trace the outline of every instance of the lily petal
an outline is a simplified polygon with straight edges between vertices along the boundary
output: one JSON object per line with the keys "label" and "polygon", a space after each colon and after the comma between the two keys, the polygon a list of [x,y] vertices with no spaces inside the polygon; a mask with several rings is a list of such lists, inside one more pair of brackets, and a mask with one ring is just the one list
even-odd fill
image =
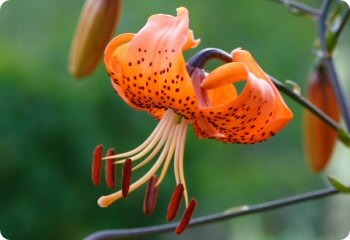
{"label": "lily petal", "polygon": [[250,72],[251,72],[259,78],[265,80],[271,87],[277,99],[276,100],[276,109],[273,113],[274,124],[276,125],[278,121],[279,128],[283,128],[293,117],[293,114],[288,107],[281,96],[278,90],[275,86],[271,80],[267,75],[261,68],[250,53],[249,52],[244,50],[239,49],[232,52],[232,57],[233,61],[237,61],[242,63],[246,65]]}
{"label": "lily petal", "polygon": [[232,62],[227,64],[223,65],[217,70],[210,73],[210,77],[208,77],[202,82],[201,87],[202,87],[206,89],[211,89],[215,88],[236,82],[246,80],[248,76],[248,72],[247,68],[244,64],[237,62]]}
{"label": "lily petal", "polygon": [[[215,102],[215,98],[210,99],[210,96],[215,97],[215,95],[209,95],[209,105],[205,107],[200,107],[201,112],[211,126],[212,126],[225,137],[221,137],[216,134],[208,137],[217,139],[224,142],[241,143],[257,143],[268,139],[282,129],[289,121],[293,115],[286,105],[271,81],[247,51],[237,50],[233,57],[236,62],[226,64],[216,69],[207,76],[202,83],[202,87],[214,91],[221,92],[220,88],[245,80],[246,84],[240,96],[234,95],[230,98],[227,96],[226,101]],[[239,53],[238,57],[236,53]]]}
{"label": "lily petal", "polygon": [[164,109],[171,108],[187,118],[194,118],[198,110],[195,94],[191,81],[186,69],[186,64],[182,54],[182,50],[197,46],[200,40],[194,40],[192,31],[188,27],[189,22],[187,9],[183,8],[178,8],[178,17],[160,14],[151,16],[145,26],[126,43],[122,43],[127,37],[116,37],[110,44],[106,50],[106,55],[105,60],[107,69],[112,77],[114,86],[116,90],[127,103],[135,109],[147,111],[155,117],[159,116],[159,109],[162,113]]}

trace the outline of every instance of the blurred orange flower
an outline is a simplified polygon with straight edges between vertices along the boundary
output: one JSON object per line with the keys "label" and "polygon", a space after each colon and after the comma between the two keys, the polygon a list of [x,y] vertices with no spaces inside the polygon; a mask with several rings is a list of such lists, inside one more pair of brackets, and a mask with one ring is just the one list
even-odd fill
{"label": "blurred orange flower", "polygon": [[[309,112],[305,112],[305,134],[306,150],[312,167],[315,172],[319,172],[325,169],[331,157],[337,138],[337,132],[332,129],[320,119]],[[318,65],[310,79],[307,98],[316,106],[335,121],[340,122],[340,109],[338,105],[336,95],[325,68],[322,64]]]}

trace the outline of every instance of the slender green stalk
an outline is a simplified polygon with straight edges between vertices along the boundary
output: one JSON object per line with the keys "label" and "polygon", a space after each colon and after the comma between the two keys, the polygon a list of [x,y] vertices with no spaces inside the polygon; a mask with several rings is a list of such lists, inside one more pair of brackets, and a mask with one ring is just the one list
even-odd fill
{"label": "slender green stalk", "polygon": [[[332,55],[328,50],[327,39],[327,17],[331,4],[331,0],[324,0],[321,9],[321,13],[318,19],[318,31],[321,48],[322,53],[320,57],[325,64],[328,73],[337,96],[338,103],[339,103],[343,118],[348,131],[350,131],[350,108],[349,103],[341,85],[338,75],[336,71]],[[338,35],[341,33],[339,31]]]}
{"label": "slender green stalk", "polygon": [[[188,227],[200,226],[211,223],[235,218],[252,214],[265,212],[276,209],[300,203],[320,199],[340,193],[337,189],[330,187],[315,191],[288,197],[249,206],[247,205],[240,207],[226,210],[226,211],[205,216],[192,219],[192,220]],[[178,223],[173,223],[169,224],[166,224],[154,226],[137,228],[109,230],[104,230],[93,233],[86,237],[85,240],[115,240],[137,238],[157,234],[174,231]]]}
{"label": "slender green stalk", "polygon": [[299,12],[303,13],[310,16],[315,17],[319,16],[320,12],[316,9],[304,4],[297,1],[291,0],[273,0],[275,1],[283,4],[289,8],[289,9],[298,11]]}
{"label": "slender green stalk", "polygon": [[341,22],[338,27],[335,31],[335,37],[338,38],[339,38],[339,36],[343,30],[346,25],[348,20],[349,20],[350,16],[350,9],[348,6],[346,9],[346,12],[343,17]]}
{"label": "slender green stalk", "polygon": [[302,105],[305,108],[311,112],[326,123],[329,126],[336,131],[339,131],[342,127],[335,121],[317,107],[306,98],[301,95],[297,94],[272,76],[269,76],[275,85],[279,90],[287,95],[295,101]]}

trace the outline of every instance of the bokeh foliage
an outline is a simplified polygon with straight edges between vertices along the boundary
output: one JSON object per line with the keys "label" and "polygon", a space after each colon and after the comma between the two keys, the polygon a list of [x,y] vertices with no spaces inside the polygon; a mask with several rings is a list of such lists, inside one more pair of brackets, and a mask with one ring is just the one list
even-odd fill
{"label": "bokeh foliage", "polygon": [[[91,153],[99,142],[120,152],[136,147],[153,129],[157,122],[146,114],[129,108],[113,91],[102,63],[94,75],[83,81],[76,81],[67,73],[67,63],[72,37],[84,0],[68,1],[39,0],[27,1],[10,0],[3,5],[0,11],[0,193],[0,230],[7,239],[81,239],[91,232],[102,229],[144,226],[165,223],[165,210],[175,183],[170,173],[160,190],[159,201],[155,215],[149,218],[142,214],[143,191],[138,191],[130,195],[127,201],[123,200],[106,209],[99,208],[96,203],[98,197],[109,192],[106,187],[94,188],[90,180],[90,169]],[[230,207],[261,202],[313,190],[325,185],[325,176],[312,174],[305,157],[302,143],[302,109],[286,97],[296,116],[289,126],[270,141],[256,145],[231,145],[208,140],[198,140],[191,130],[186,149],[186,173],[190,195],[197,197],[199,204],[196,216],[223,210]],[[190,12],[190,24],[196,37],[203,39],[199,48],[216,47],[229,51],[239,47],[249,49],[267,72],[282,80],[293,79],[304,88],[313,62],[312,44],[316,36],[315,23],[310,19],[293,16],[284,7],[269,0],[229,1],[222,0],[164,1],[160,0],[146,1],[125,1],[122,19],[117,32],[137,32],[151,14],[163,12],[174,15],[177,6],[186,6]],[[327,199],[270,212],[186,231],[179,239],[222,239],[315,239],[342,238],[350,223],[344,223],[343,232],[333,232],[327,228]],[[148,239],[174,239],[174,234],[162,234]],[[303,1],[318,6],[319,1]],[[193,54],[196,50],[191,50],[186,56]]]}

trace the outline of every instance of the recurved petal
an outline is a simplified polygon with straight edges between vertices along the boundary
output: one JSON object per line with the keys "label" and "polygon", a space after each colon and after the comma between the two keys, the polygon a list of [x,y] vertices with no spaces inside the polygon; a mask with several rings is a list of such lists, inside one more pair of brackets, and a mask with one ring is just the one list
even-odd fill
{"label": "recurved petal", "polygon": [[[219,132],[226,137],[221,137],[211,136],[221,141],[237,143],[256,143],[266,140],[277,133],[288,123],[292,116],[292,114],[286,105],[271,81],[255,62],[254,59],[247,56],[248,52],[239,49],[241,55],[238,59],[241,63],[234,62],[222,66],[216,69],[206,77],[202,85],[205,88],[210,88],[211,91],[220,91],[220,88],[242,81],[246,80],[246,84],[239,96],[235,95],[219,103],[215,104],[215,99],[209,100],[212,104],[205,107],[201,107],[200,110],[211,125]],[[257,73],[260,77],[258,77],[253,73]]]}
{"label": "recurved petal", "polygon": [[200,39],[196,39],[195,40],[194,35],[192,30],[190,30],[189,29],[188,34],[187,40],[185,44],[182,48],[182,51],[185,51],[190,49],[193,48],[197,47],[200,43]]}
{"label": "recurved petal", "polygon": [[214,71],[210,73],[208,77],[204,79],[201,85],[202,88],[208,89],[212,89],[237,82],[246,80],[248,76],[248,72],[247,68],[244,64],[237,62],[232,62],[230,63],[224,64]]}
{"label": "recurved petal", "polygon": [[276,103],[276,109],[273,113],[273,118],[276,125],[278,120],[280,120],[279,124],[281,128],[287,124],[293,117],[293,113],[286,104],[283,99],[278,90],[275,86],[271,80],[267,75],[261,68],[250,53],[250,52],[241,49],[237,49],[232,52],[232,60],[240,62],[244,64],[248,68],[249,72],[251,72],[260,79],[266,81],[271,87],[273,91],[276,98],[275,105]]}
{"label": "recurved petal", "polygon": [[225,135],[225,137],[217,138],[220,141],[236,143],[255,143],[265,140],[270,137],[268,133],[266,133],[265,129],[270,120],[275,104],[275,97],[271,88],[266,82],[259,79],[252,74],[250,74],[247,79],[246,85],[241,93],[238,97],[234,98],[227,102],[219,105],[215,105],[205,108],[200,109],[208,120],[221,134]]}
{"label": "recurved petal", "polygon": [[145,26],[125,45],[111,45],[107,50],[105,60],[107,68],[111,76],[116,75],[118,79],[114,80],[118,94],[122,93],[122,97],[131,105],[152,113],[154,109],[164,109],[171,108],[188,118],[194,118],[196,111],[196,100],[190,77],[187,72],[185,61],[182,54],[182,49],[195,46],[199,43],[193,40],[193,36],[188,27],[188,11],[184,8],[178,8],[178,16],[173,16],[160,14],[151,16]]}
{"label": "recurved petal", "polygon": [[127,45],[134,36],[134,34],[130,33],[125,33],[119,35],[111,40],[107,46],[105,50],[104,61],[113,86],[115,90],[122,99],[128,104],[132,107],[136,109],[141,110],[141,108],[139,108],[134,104],[129,101],[125,94],[126,89],[121,87],[120,84],[123,78],[123,74],[121,68],[121,62],[117,60],[115,56],[122,55],[127,47]]}

